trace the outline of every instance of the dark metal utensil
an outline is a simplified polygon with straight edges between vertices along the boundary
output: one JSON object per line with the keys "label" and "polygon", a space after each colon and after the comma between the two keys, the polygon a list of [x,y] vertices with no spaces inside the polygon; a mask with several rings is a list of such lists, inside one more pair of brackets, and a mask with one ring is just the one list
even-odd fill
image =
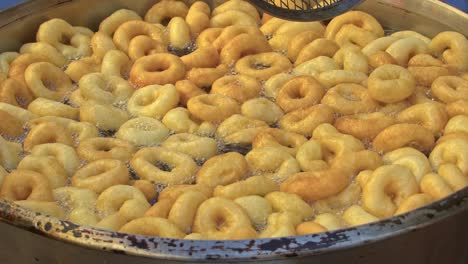
{"label": "dark metal utensil", "polygon": [[249,2],[265,12],[277,17],[289,20],[304,21],[314,21],[330,19],[347,11],[363,1],[361,0],[248,0]]}

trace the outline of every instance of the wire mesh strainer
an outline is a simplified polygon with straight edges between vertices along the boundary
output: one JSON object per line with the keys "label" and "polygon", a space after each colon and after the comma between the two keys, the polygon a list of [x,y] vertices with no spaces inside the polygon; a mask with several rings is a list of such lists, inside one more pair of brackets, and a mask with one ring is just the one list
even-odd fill
{"label": "wire mesh strainer", "polygon": [[247,0],[252,4],[273,16],[289,20],[304,21],[313,21],[330,19],[347,11],[364,0]]}

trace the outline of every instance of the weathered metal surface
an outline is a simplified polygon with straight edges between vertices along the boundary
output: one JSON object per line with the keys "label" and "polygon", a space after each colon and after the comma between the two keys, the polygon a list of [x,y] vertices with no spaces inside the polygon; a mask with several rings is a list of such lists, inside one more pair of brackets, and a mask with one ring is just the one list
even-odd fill
{"label": "weathered metal surface", "polygon": [[[348,229],[313,235],[271,239],[228,241],[190,241],[130,235],[77,225],[22,209],[4,200],[0,201],[0,263],[114,263],[184,263],[188,262],[237,263],[261,262],[270,263],[361,263],[410,263],[414,264],[447,263],[462,264],[468,261],[465,248],[468,243],[468,187],[457,193],[421,209],[376,223]],[[100,21],[117,9],[126,7],[136,10],[141,14],[156,1],[144,0],[135,1],[125,0],[102,1],[88,0],[35,0],[0,13],[0,51],[18,49],[22,43],[32,41],[39,24],[52,17],[64,18],[74,25],[88,26],[95,29]],[[468,16],[436,1],[408,1],[370,0],[358,7],[373,14],[387,27],[395,29],[414,29],[431,37],[442,30],[454,29],[468,35]]]}

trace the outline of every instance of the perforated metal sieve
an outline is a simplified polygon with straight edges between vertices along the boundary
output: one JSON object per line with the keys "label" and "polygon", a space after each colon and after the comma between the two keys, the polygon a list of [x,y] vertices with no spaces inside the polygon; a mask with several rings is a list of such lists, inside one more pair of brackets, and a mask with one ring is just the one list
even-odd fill
{"label": "perforated metal sieve", "polygon": [[247,0],[251,3],[265,12],[277,17],[289,20],[304,21],[314,21],[330,19],[347,11],[364,0]]}

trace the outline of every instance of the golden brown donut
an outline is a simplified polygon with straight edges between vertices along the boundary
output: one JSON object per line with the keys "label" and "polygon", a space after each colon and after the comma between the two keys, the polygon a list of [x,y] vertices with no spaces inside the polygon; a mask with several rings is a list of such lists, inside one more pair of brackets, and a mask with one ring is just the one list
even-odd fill
{"label": "golden brown donut", "polygon": [[200,95],[192,98],[187,102],[187,108],[192,115],[200,120],[212,122],[219,122],[235,114],[240,113],[240,107],[237,102],[229,97],[223,95],[217,94],[208,94],[204,95]]}
{"label": "golden brown donut", "polygon": [[323,104],[319,104],[307,108],[299,109],[293,111],[288,113],[281,118],[279,122],[279,126],[283,129],[287,131],[296,133],[301,134],[307,137],[311,135],[314,129],[321,124],[326,123],[332,123],[334,118],[334,113],[333,109]]}
{"label": "golden brown donut", "polygon": [[133,157],[130,163],[131,168],[135,171],[138,176],[155,183],[166,184],[180,184],[190,182],[198,167],[192,158],[186,154],[159,147],[141,148]]}
{"label": "golden brown donut", "polygon": [[128,55],[133,62],[140,58],[146,56],[151,55],[157,53],[163,53],[167,52],[167,45],[160,40],[156,40],[149,37],[145,35],[140,35],[135,37],[129,42],[128,51]]}
{"label": "golden brown donut", "polygon": [[167,219],[177,225],[180,229],[186,233],[191,233],[191,228],[193,224],[196,213],[199,207],[208,197],[204,193],[195,191],[189,191],[182,194],[175,200],[169,213]]}
{"label": "golden brown donut", "polygon": [[431,90],[433,95],[438,99],[447,104],[455,101],[462,100],[468,100],[468,80],[455,76],[441,76],[434,80],[431,86]]}
{"label": "golden brown donut", "polygon": [[452,117],[458,115],[467,115],[468,117],[468,100],[457,100],[459,101],[455,101],[446,105],[446,110],[449,116],[450,117]]}
{"label": "golden brown donut", "polygon": [[400,112],[397,117],[397,121],[404,123],[412,123],[419,124],[428,129],[436,136],[441,134],[448,120],[448,116],[444,108],[434,103],[428,103],[416,104]]}
{"label": "golden brown donut", "polygon": [[229,65],[234,63],[241,58],[245,56],[259,53],[268,52],[272,51],[272,50],[266,39],[263,35],[253,35],[244,33],[236,36],[225,45],[223,47],[220,54],[221,63]]}
{"label": "golden brown donut", "polygon": [[229,152],[224,154],[218,155],[211,158],[206,161],[199,170],[196,175],[196,182],[199,184],[203,184],[211,187],[215,187],[219,185],[227,185],[238,181],[244,177],[248,171],[247,164],[244,157],[240,154],[236,152]]}
{"label": "golden brown donut", "polygon": [[435,36],[431,41],[429,45],[430,50],[434,53],[439,54],[443,57],[444,61],[451,67],[459,71],[468,71],[468,60],[465,55],[468,51],[468,41],[464,35],[457,32],[449,31],[444,31]]}
{"label": "golden brown donut", "polygon": [[142,21],[138,20],[133,20],[125,22],[118,27],[114,34],[113,39],[116,47],[126,53],[128,52],[129,46],[132,39],[138,36],[143,35],[147,36],[162,43],[166,43],[163,33],[163,28],[157,25]]}
{"label": "golden brown donut", "polygon": [[311,30],[307,31],[301,32],[292,38],[288,43],[287,53],[289,58],[292,60],[290,61],[295,61],[303,48],[308,44],[317,39],[321,38],[322,36],[319,32]]}
{"label": "golden brown donut", "polygon": [[450,70],[446,67],[444,67],[443,62],[435,58],[428,54],[418,54],[410,59],[408,63],[408,69],[415,79],[417,84],[422,86],[429,87],[431,86],[434,80],[441,76],[445,76],[450,75]]}
{"label": "golden brown donut", "polygon": [[49,99],[56,101],[60,101],[69,93],[70,93],[73,87],[72,83],[70,79],[61,69],[50,63],[46,62],[39,62],[31,64],[26,70],[25,73],[25,81],[29,88],[36,97],[41,97]]}
{"label": "golden brown donut", "polygon": [[192,81],[196,86],[204,88],[205,87],[211,87],[214,82],[218,79],[227,74],[227,73],[229,69],[226,65],[222,64],[221,64],[214,68],[194,68],[187,72],[186,77],[186,79]]}
{"label": "golden brown donut", "polygon": [[52,189],[49,184],[47,177],[39,173],[33,171],[25,170],[15,170],[4,178],[3,183],[0,190],[0,197],[15,201],[20,200],[48,201],[53,201]]}
{"label": "golden brown donut", "polygon": [[[172,222],[166,219],[158,217],[141,217],[130,221],[122,226],[118,231],[120,232],[134,234],[149,236],[180,239],[184,237],[185,234]],[[167,1],[170,2],[177,2],[175,1]]]}
{"label": "golden brown donut", "polygon": [[170,19],[170,20],[165,30],[168,32],[168,39],[169,45],[172,49],[179,50],[187,49],[191,43],[192,39],[191,38],[190,29],[188,25],[182,17],[174,17]]}
{"label": "golden brown donut", "polygon": [[336,168],[326,169],[328,170],[315,171],[311,171],[298,173],[291,176],[280,185],[280,190],[284,192],[297,194],[306,201],[314,201],[327,198],[336,194],[344,190],[346,186],[348,186],[350,179],[350,173],[345,170]]}
{"label": "golden brown donut", "polygon": [[102,192],[106,189],[112,186],[117,185],[124,184],[128,183],[129,179],[129,173],[127,167],[124,162],[119,160],[107,159],[100,159],[87,164],[75,172],[71,180],[71,185],[82,188],[90,189],[98,194]]}
{"label": "golden brown donut", "polygon": [[180,17],[185,18],[189,10],[188,6],[184,2],[180,1],[163,0],[155,4],[149,9],[145,15],[144,20],[150,23],[157,24],[163,24],[168,22],[171,18],[176,17]]}
{"label": "golden brown donut", "polygon": [[328,39],[334,39],[336,35],[341,29],[344,25],[351,24],[359,27],[374,34],[378,37],[384,37],[384,31],[382,27],[378,21],[372,16],[364,12],[360,11],[351,11],[343,14],[334,18],[328,25],[325,32],[325,37]]}
{"label": "golden brown donut", "polygon": [[158,200],[167,200],[165,199],[171,200],[175,200],[181,195],[186,192],[192,191],[201,192],[205,194],[206,196],[211,197],[213,193],[213,189],[203,184],[178,184],[174,185],[170,185],[163,189],[159,194]]}
{"label": "golden brown donut", "polygon": [[196,1],[191,5],[185,18],[188,25],[193,36],[197,36],[207,28],[209,27],[210,17],[211,10],[208,4],[202,1]]}
{"label": "golden brown donut", "polygon": [[253,17],[246,13],[242,11],[236,10],[228,10],[226,11],[218,14],[210,19],[210,27],[220,27],[222,28],[234,25],[256,26],[257,22]]}
{"label": "golden brown donut", "polygon": [[380,167],[373,172],[364,187],[362,199],[363,208],[372,214],[382,218],[389,217],[393,215],[402,202],[412,195],[418,193],[419,187],[414,176],[408,168],[400,165],[386,165],[381,167]]}
{"label": "golden brown donut", "polygon": [[380,152],[386,152],[394,150],[402,147],[407,146],[413,147],[421,151],[426,151],[432,149],[435,140],[432,132],[425,128],[420,125],[414,124],[403,123],[393,125],[386,128],[377,135],[372,142],[373,148]]}
{"label": "golden brown donut", "polygon": [[268,177],[262,176],[253,176],[243,180],[239,181],[225,186],[219,185],[215,188],[213,192],[213,196],[217,197],[221,197],[229,199],[234,199],[245,196],[252,195],[256,195],[263,196],[271,192],[278,190],[278,183],[272,179]]}
{"label": "golden brown donut", "polygon": [[194,220],[193,227],[193,231],[199,233],[211,239],[249,239],[254,238],[258,235],[251,225],[250,219],[242,208],[233,201],[231,200],[219,197],[213,197],[203,202],[199,207]]}
{"label": "golden brown donut", "polygon": [[268,124],[263,121],[250,118],[239,114],[236,114],[226,119],[219,125],[217,129],[216,134],[223,142],[237,144],[243,144],[247,145],[252,143],[253,139],[256,135],[258,133],[264,129],[268,128]]}
{"label": "golden brown donut", "polygon": [[257,133],[252,142],[252,148],[271,147],[278,147],[285,150],[292,155],[295,156],[298,148],[308,140],[304,136],[292,132],[288,132],[280,129],[272,128],[267,128],[269,129],[264,129]]}
{"label": "golden brown donut", "polygon": [[356,84],[339,84],[328,90],[324,97],[322,98],[321,103],[327,105],[333,109],[336,113],[345,114],[343,115],[350,114],[366,113],[374,111],[378,108],[377,102],[369,95],[368,90],[363,86]]}
{"label": "golden brown donut", "polygon": [[131,159],[135,151],[135,147],[127,141],[115,138],[108,138],[99,137],[95,138],[89,138],[81,141],[77,149],[78,156],[83,159],[91,162],[92,161],[103,159],[115,159],[123,161],[127,161]]}
{"label": "golden brown donut", "polygon": [[244,34],[252,35],[263,36],[262,32],[255,26],[233,25],[227,27],[223,29],[220,35],[216,37],[217,38],[213,40],[212,45],[219,51],[220,51],[234,38],[239,35]]}
{"label": "golden brown donut", "polygon": [[338,44],[331,40],[321,38],[314,40],[310,43],[303,47],[297,56],[294,65],[297,66],[305,62],[315,58],[321,56],[333,57],[334,55],[340,48]]}
{"label": "golden brown donut", "polygon": [[328,229],[319,224],[312,221],[307,221],[309,222],[304,222],[300,224],[296,227],[296,231],[297,235],[302,235],[313,234],[317,233],[326,232]]}
{"label": "golden brown donut", "polygon": [[40,156],[28,155],[22,159],[18,165],[17,169],[33,171],[41,174],[47,177],[50,187],[53,189],[59,188],[67,185],[68,177],[67,173],[62,165],[55,157],[51,156]]}
{"label": "golden brown donut", "polygon": [[389,54],[387,52],[383,51],[377,51],[377,52],[369,56],[368,59],[369,65],[374,68],[377,68],[383,65],[388,64],[397,64],[396,60]]}
{"label": "golden brown donut", "polygon": [[197,96],[199,95],[206,94],[206,92],[202,89],[198,87],[192,82],[189,80],[180,80],[175,83],[175,85],[176,89],[179,94],[179,102],[184,106],[186,106],[188,101],[192,98]]}
{"label": "golden brown donut", "polygon": [[266,80],[272,76],[279,73],[287,71],[291,68],[291,64],[288,58],[278,53],[269,52],[246,56],[238,60],[235,65],[235,70],[239,73],[251,76],[256,78],[260,80]]}
{"label": "golden brown donut", "polygon": [[19,81],[12,78],[9,78],[4,81],[0,83],[0,101],[13,105],[25,108],[34,100],[34,98],[31,92],[26,85]]}
{"label": "golden brown donut", "polygon": [[[30,65],[37,62],[52,62],[45,56],[40,54],[24,53],[26,54],[22,54],[12,61],[8,74],[8,77],[14,79],[23,83],[26,85],[24,75],[27,68]],[[64,66],[62,65],[56,65],[59,66]]]}
{"label": "golden brown donut", "polygon": [[202,31],[199,35],[196,40],[196,46],[198,47],[202,47],[213,46],[214,41],[220,36],[223,31],[223,28],[207,28],[206,30]]}
{"label": "golden brown donut", "polygon": [[130,79],[133,84],[138,87],[142,87],[154,84],[164,85],[165,84],[173,83],[184,78],[185,74],[185,66],[180,58],[171,54],[155,54],[147,56],[138,59],[134,64],[130,73]]}
{"label": "golden brown donut", "polygon": [[69,131],[63,126],[59,124],[51,122],[45,122],[35,126],[30,130],[28,134],[24,140],[23,146],[26,151],[31,151],[34,146],[42,144],[53,143],[61,143],[70,146],[74,146],[74,141]]}
{"label": "golden brown donut", "polygon": [[10,138],[14,138],[20,136],[23,132],[23,126],[22,122],[7,112],[2,110],[0,110],[0,134],[5,137]]}
{"label": "golden brown donut", "polygon": [[78,82],[81,78],[87,74],[92,73],[99,72],[101,68],[101,59],[100,59],[96,57],[85,57],[78,60],[74,61],[73,61],[68,65],[65,71],[65,72],[73,81]]}
{"label": "golden brown donut", "polygon": [[164,199],[158,198],[158,200],[151,208],[146,211],[144,216],[167,218],[170,211],[174,203],[173,199],[166,198]]}
{"label": "golden brown donut", "polygon": [[414,79],[408,70],[400,66],[391,64],[385,64],[374,70],[370,75],[368,81],[368,89],[372,98],[378,101],[386,103],[394,103],[399,102],[411,96],[415,89],[415,81]]}
{"label": "golden brown donut", "polygon": [[222,77],[216,80],[213,84],[210,93],[215,94],[219,94],[230,97],[240,103],[242,103],[250,99],[257,97],[260,93],[262,88],[260,82],[256,79],[247,75],[239,74],[235,75],[230,75]]}
{"label": "golden brown donut", "polygon": [[154,200],[157,194],[157,192],[154,184],[147,180],[132,180],[130,182],[132,186],[140,190],[145,196],[148,201],[150,201]]}
{"label": "golden brown donut", "polygon": [[216,67],[219,63],[219,55],[215,47],[206,46],[208,47],[201,47],[189,54],[181,57],[181,59],[184,64],[186,69],[189,70],[193,68],[207,68]]}
{"label": "golden brown donut", "polygon": [[287,113],[298,109],[303,108],[309,107],[318,103],[322,98],[325,93],[325,89],[315,78],[308,76],[298,76],[286,82],[280,89],[277,95],[276,101],[279,106]]}
{"label": "golden brown donut", "polygon": [[373,113],[364,113],[352,115],[348,115],[337,118],[333,124],[340,132],[351,135],[361,140],[366,139],[371,140],[375,138],[381,131],[390,126],[396,123],[395,119],[383,113],[379,112]]}
{"label": "golden brown donut", "polygon": [[230,10],[234,10],[241,11],[247,14],[253,18],[258,22],[260,21],[260,16],[257,9],[251,4],[248,2],[240,0],[233,0],[235,1],[231,1],[225,2],[220,5],[216,6],[212,13],[213,16],[223,13]]}

